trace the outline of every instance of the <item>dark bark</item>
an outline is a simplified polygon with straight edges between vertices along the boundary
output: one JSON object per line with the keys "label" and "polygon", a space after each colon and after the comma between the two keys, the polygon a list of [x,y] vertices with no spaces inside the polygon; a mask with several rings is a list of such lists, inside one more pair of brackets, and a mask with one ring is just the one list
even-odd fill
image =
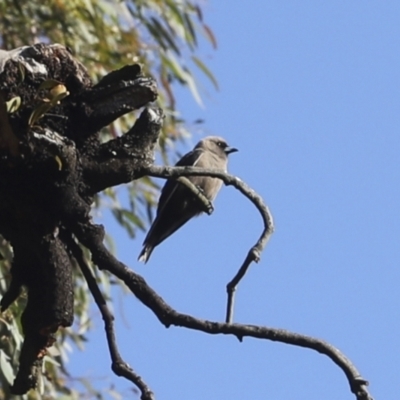
{"label": "dark bark", "polygon": [[[20,357],[20,367],[12,389],[14,394],[22,394],[36,386],[46,348],[54,342],[54,334],[61,327],[70,326],[73,321],[73,278],[68,246],[60,232],[65,231],[72,235],[74,226],[81,224],[90,226],[90,208],[95,194],[108,187],[131,181],[142,175],[143,168],[154,161],[153,149],[164,117],[160,109],[145,109],[133,127],[121,137],[100,145],[99,130],[124,114],[144,106],[157,98],[156,85],[152,78],[144,77],[138,65],[127,66],[104,77],[97,85],[93,85],[85,68],[62,46],[38,44],[9,53],[10,58],[0,61],[0,90],[2,94],[0,121],[0,232],[13,247],[14,257],[11,273],[12,279],[8,290],[0,304],[4,311],[18,296],[23,285],[28,291],[27,305],[22,316],[22,323],[25,339]],[[69,93],[60,102],[56,102],[32,123],[32,114],[49,104],[54,86]],[[5,113],[5,102],[17,97],[21,99],[20,107],[12,114]]]}

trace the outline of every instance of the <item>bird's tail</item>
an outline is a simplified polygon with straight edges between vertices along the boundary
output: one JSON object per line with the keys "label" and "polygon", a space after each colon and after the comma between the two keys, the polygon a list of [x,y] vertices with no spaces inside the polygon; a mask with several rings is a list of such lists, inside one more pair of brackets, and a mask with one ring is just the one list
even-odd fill
{"label": "bird's tail", "polygon": [[154,248],[155,247],[149,244],[145,244],[140,254],[139,255],[138,260],[142,262],[147,263]]}

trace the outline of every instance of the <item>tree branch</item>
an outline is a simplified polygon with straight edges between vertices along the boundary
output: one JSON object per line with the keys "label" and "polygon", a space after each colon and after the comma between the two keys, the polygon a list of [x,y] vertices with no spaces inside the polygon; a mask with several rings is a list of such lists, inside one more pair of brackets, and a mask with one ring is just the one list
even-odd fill
{"label": "tree branch", "polygon": [[161,129],[164,117],[163,111],[159,108],[154,108],[146,107],[131,129],[123,135],[107,142],[101,145],[95,157],[91,156],[87,157],[82,160],[83,168],[83,174],[85,182],[88,187],[88,191],[91,195],[102,191],[110,187],[129,182],[142,176],[141,169],[144,165],[148,165],[154,162],[154,147]]}
{"label": "tree branch", "polygon": [[264,229],[256,243],[249,251],[246,257],[235,276],[227,285],[227,299],[226,322],[231,323],[233,319],[234,302],[236,289],[242,278],[243,278],[252,262],[259,262],[262,253],[274,230],[273,219],[271,213],[261,197],[244,182],[240,179],[223,171],[193,167],[167,167],[151,165],[142,171],[147,175],[155,177],[168,178],[173,178],[189,176],[209,176],[221,179],[227,186],[231,185],[238,190],[255,205],[261,216],[264,224]]}
{"label": "tree branch", "polygon": [[204,332],[210,334],[217,334],[234,335],[241,341],[246,337],[270,340],[311,349],[327,356],[344,372],[348,380],[351,390],[355,395],[357,400],[373,400],[367,389],[368,383],[361,375],[349,359],[335,347],[328,343],[319,339],[291,332],[286,330],[253,325],[224,323],[202,320],[186,314],[179,313],[172,308],[149,286],[143,278],[114,257],[103,245],[104,232],[101,226],[94,226],[80,225],[76,230],[79,241],[87,247],[92,253],[93,262],[101,269],[105,269],[123,281],[136,297],[145,305],[153,311],[162,324],[167,327],[174,325]]}
{"label": "tree branch", "polygon": [[114,317],[108,307],[105,299],[98,286],[96,281],[87,264],[82,250],[72,237],[64,235],[64,240],[78,264],[83,274],[95,301],[101,313],[105,327],[107,341],[112,362],[111,370],[118,376],[122,376],[137,386],[142,393],[141,400],[154,400],[155,398],[153,393],[148,386],[143,380],[122,358],[119,352],[114,331]]}
{"label": "tree branch", "polygon": [[183,176],[180,176],[180,177],[176,179],[182,184],[186,186],[198,199],[203,209],[203,212],[208,213],[206,214],[210,215],[213,213],[214,209],[212,202],[206,197],[201,189],[197,186],[193,184],[190,180]]}

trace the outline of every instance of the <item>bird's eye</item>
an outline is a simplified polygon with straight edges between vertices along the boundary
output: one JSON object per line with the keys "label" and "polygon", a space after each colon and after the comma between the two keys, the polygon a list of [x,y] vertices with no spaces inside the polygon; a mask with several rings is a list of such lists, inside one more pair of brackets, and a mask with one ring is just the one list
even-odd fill
{"label": "bird's eye", "polygon": [[217,141],[217,145],[221,148],[223,149],[227,147],[227,144],[223,142],[219,141],[218,143]]}

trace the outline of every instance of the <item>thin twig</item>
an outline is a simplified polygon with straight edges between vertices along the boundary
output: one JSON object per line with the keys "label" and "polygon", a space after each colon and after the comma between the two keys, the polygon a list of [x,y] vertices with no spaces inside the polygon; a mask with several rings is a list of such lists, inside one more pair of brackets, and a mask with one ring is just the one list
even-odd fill
{"label": "thin twig", "polygon": [[155,177],[168,178],[173,178],[187,176],[209,176],[221,179],[226,186],[233,186],[252,202],[260,213],[264,224],[264,229],[257,242],[249,251],[244,261],[236,274],[233,278],[227,285],[227,297],[226,322],[231,323],[233,319],[233,315],[235,295],[236,288],[246,273],[251,263],[260,261],[261,254],[274,230],[273,219],[271,213],[261,197],[244,182],[240,179],[223,171],[193,167],[167,167],[151,165],[145,169],[147,175]]}
{"label": "thin twig", "polygon": [[114,331],[114,317],[108,307],[105,299],[99,288],[97,283],[86,262],[82,250],[76,242],[70,237],[64,239],[73,256],[77,262],[83,274],[95,301],[102,315],[104,322],[108,346],[112,362],[112,371],[118,376],[122,376],[137,386],[141,392],[141,400],[154,400],[155,398],[153,393],[140,376],[134,372],[132,368],[123,360],[119,352]]}
{"label": "thin twig", "polygon": [[206,197],[201,189],[190,181],[189,179],[183,176],[181,176],[176,180],[178,181],[182,184],[184,184],[198,199],[203,207],[203,211],[209,215],[213,214],[214,208],[211,201]]}
{"label": "thin twig", "polygon": [[275,341],[311,349],[327,356],[344,372],[348,380],[351,390],[355,395],[357,400],[373,400],[367,389],[368,383],[361,375],[349,359],[335,347],[325,341],[315,338],[291,332],[286,330],[253,325],[248,325],[232,323],[222,323],[198,319],[190,315],[179,313],[172,308],[149,286],[143,278],[114,257],[106,248],[103,243],[104,232],[101,226],[77,225],[74,230],[77,234],[79,241],[91,251],[93,261],[101,269],[105,269],[123,281],[136,297],[145,305],[153,311],[162,324],[167,327],[174,325],[204,332],[210,334],[218,334],[235,335],[241,342],[245,336]]}

